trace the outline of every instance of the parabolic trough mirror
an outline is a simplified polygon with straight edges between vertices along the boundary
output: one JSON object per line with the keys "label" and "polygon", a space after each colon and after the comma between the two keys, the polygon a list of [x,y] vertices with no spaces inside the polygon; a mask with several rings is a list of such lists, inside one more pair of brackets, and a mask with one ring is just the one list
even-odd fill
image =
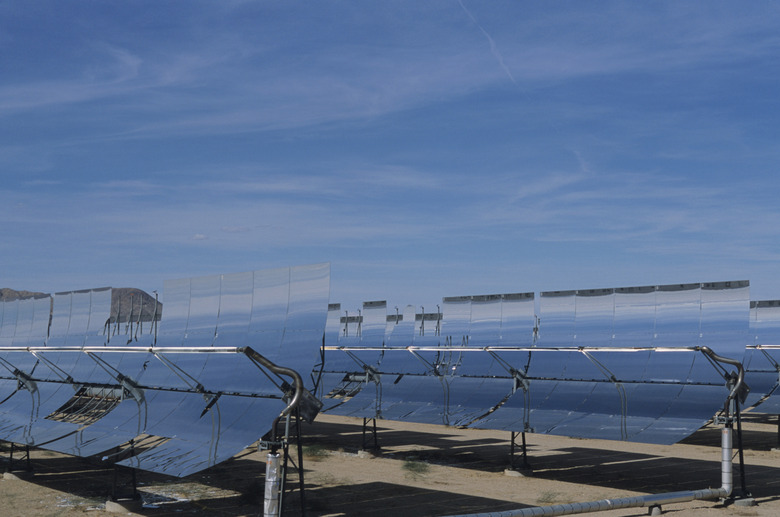
{"label": "parabolic trough mirror", "polygon": [[[119,464],[181,477],[224,461],[259,439],[285,409],[292,382],[284,371],[310,372],[318,358],[326,319],[329,290],[329,265],[314,265],[171,281],[164,284],[164,303],[139,295],[138,305],[124,314],[112,311],[112,289],[96,289],[2,302],[0,337],[0,439],[81,456],[95,456],[130,443],[145,445]],[[275,372],[276,363],[285,366]]]}
{"label": "parabolic trough mirror", "polygon": [[[749,341],[749,283],[737,281],[540,293],[537,315],[534,292],[444,298],[435,325],[423,326],[427,318],[411,309],[389,317],[384,333],[359,331],[357,324],[331,314],[326,339],[321,391],[327,412],[369,418],[386,418],[415,422],[665,444],[678,442],[703,426],[723,405],[730,373],[704,352],[709,349],[721,356],[742,361]],[[377,301],[362,310],[362,325],[375,328],[383,317],[374,314]],[[341,309],[331,304],[331,313]]]}
{"label": "parabolic trough mirror", "polygon": [[313,265],[167,281],[160,300],[136,290],[94,289],[0,302],[0,439],[81,456],[113,455],[140,444],[119,464],[182,477],[227,460],[266,434],[294,397],[296,377],[323,402],[323,410],[333,414],[480,428],[671,444],[696,431],[722,409],[732,375],[706,351],[754,366],[746,381],[753,389],[747,403],[765,402],[771,408],[780,368],[774,356],[780,304],[750,303],[748,281],[737,281],[532,293],[524,292],[446,297],[434,311],[411,306],[389,310],[385,301],[370,301],[352,313],[329,300],[330,265]]}

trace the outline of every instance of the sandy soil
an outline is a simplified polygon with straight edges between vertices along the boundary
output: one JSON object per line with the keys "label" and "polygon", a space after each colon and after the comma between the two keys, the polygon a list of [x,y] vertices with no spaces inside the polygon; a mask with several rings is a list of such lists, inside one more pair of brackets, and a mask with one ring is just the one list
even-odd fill
{"label": "sandy soil", "polygon": [[[702,430],[684,442],[670,447],[595,440],[582,440],[540,435],[527,435],[530,467],[525,476],[509,475],[509,432],[469,430],[379,421],[377,437],[380,450],[364,450],[362,420],[321,415],[313,425],[304,425],[304,474],[307,515],[329,516],[356,515],[401,515],[408,517],[508,510],[524,507],[586,501],[679,490],[691,490],[720,486],[720,430],[713,426]],[[115,470],[104,465],[43,450],[31,450],[32,477],[27,480],[0,479],[0,516],[75,516],[105,514],[105,500],[111,494],[113,477],[117,475],[120,486],[128,486],[130,470]],[[203,515],[235,516],[260,514],[266,453],[248,449],[229,462],[187,478],[177,479],[138,471],[138,488],[145,504],[134,515],[154,516]],[[780,516],[780,451],[773,450],[778,440],[776,420],[760,415],[745,415],[744,422],[746,485],[758,504],[751,507],[707,501],[674,504],[663,507],[665,514],[690,516]],[[285,515],[301,515],[298,490],[288,493]],[[632,508],[599,513],[610,516],[647,516],[646,508]],[[290,467],[287,487],[299,487],[296,471]],[[25,467],[16,449],[13,469]],[[8,464],[9,446],[4,444],[3,461]],[[735,487],[740,488],[741,481],[735,464]],[[374,445],[370,432],[365,445]],[[514,459],[518,467],[523,462],[519,455]]]}

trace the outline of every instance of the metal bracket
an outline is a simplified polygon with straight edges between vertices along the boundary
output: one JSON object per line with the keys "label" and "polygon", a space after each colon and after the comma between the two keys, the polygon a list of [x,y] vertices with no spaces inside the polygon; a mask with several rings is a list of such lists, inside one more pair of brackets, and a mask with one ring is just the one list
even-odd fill
{"label": "metal bracket", "polygon": [[765,357],[768,361],[775,369],[778,374],[778,385],[780,385],[780,363],[774,360],[774,359],[761,345],[757,345],[755,348],[759,350]]}
{"label": "metal bracket", "polygon": [[38,390],[37,385],[33,378],[28,375],[20,370],[16,369],[12,372],[17,379],[17,385],[18,389],[25,389],[34,395]]}
{"label": "metal bracket", "polygon": [[517,392],[521,387],[524,392],[528,392],[530,388],[530,380],[523,373],[518,370],[513,368],[511,372],[514,380],[513,392]]}
{"label": "metal bracket", "polygon": [[152,350],[151,353],[191,388],[198,393],[205,393],[206,391],[203,385],[199,383],[196,379],[184,371],[184,370],[162,354]]}
{"label": "metal bracket", "polygon": [[37,385],[31,376],[18,369],[18,368],[8,361],[1,357],[0,358],[0,364],[14,376],[17,380],[17,390],[24,389],[33,394],[37,392]]}
{"label": "metal bracket", "polygon": [[341,349],[357,364],[364,370],[364,376],[358,376],[355,374],[349,374],[351,382],[363,382],[367,383],[371,381],[378,385],[380,381],[380,374],[378,370],[372,366],[364,362],[353,353],[345,348]]}
{"label": "metal bracket", "polygon": [[104,360],[90,352],[84,352],[92,359],[120,384],[123,389],[123,393],[126,393],[133,397],[139,405],[143,404],[145,400],[143,389],[142,390],[134,380],[118,371]]}
{"label": "metal bracket", "polygon": [[424,358],[413,349],[407,349],[413,355],[424,365],[431,370],[434,375],[438,377],[442,375],[437,366],[431,363]]}
{"label": "metal bracket", "polygon": [[44,356],[44,354],[39,351],[31,351],[32,355],[41,362],[48,367],[59,377],[66,383],[71,385],[76,393],[80,389],[82,385],[75,382],[73,378],[63,370]]}
{"label": "metal bracket", "polygon": [[488,353],[507,370],[508,373],[513,377],[514,383],[512,393],[515,393],[518,389],[522,388],[525,393],[530,389],[530,379],[521,371],[513,367],[509,362],[505,360],[494,351],[487,349]]}
{"label": "metal bracket", "polygon": [[608,368],[594,357],[591,353],[584,349],[580,349],[581,353],[596,366],[596,367],[609,381],[613,383],[617,390],[620,398],[621,408],[621,421],[620,425],[621,433],[621,437],[624,441],[628,439],[627,420],[628,403],[626,391],[624,386]]}

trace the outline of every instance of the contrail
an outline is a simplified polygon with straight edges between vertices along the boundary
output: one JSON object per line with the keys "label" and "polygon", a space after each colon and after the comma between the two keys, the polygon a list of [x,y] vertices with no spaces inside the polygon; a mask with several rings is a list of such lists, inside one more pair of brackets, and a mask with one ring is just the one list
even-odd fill
{"label": "contrail", "polygon": [[498,61],[503,70],[512,82],[516,85],[518,85],[509,69],[506,65],[501,54],[500,53],[497,48],[495,42],[488,32],[484,29],[466,7],[462,0],[457,0],[463,10],[486,37],[489,42],[491,52]]}

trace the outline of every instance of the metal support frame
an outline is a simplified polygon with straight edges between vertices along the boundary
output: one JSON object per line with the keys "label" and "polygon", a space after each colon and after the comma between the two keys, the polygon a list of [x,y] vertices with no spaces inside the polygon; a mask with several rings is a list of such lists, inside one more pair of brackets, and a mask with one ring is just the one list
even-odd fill
{"label": "metal support frame", "polygon": [[[128,500],[137,501],[141,499],[140,494],[137,489],[137,485],[136,468],[129,467],[131,472],[130,477],[131,491],[120,493],[118,490],[118,486],[119,470],[122,468],[115,461],[114,465],[112,485],[111,496],[111,501],[116,502],[122,500]],[[130,440],[130,445],[127,451],[130,457],[134,455],[134,441]]]}
{"label": "metal support frame", "polygon": [[620,431],[622,440],[627,440],[628,436],[627,419],[627,396],[625,388],[623,384],[611,370],[590,353],[586,350],[582,350],[582,354],[614,385],[620,398],[621,410]]}
{"label": "metal support frame", "polygon": [[376,450],[381,448],[378,443],[378,435],[376,422],[376,418],[363,418],[362,431],[362,449],[364,450],[368,449],[367,445],[366,434],[369,429],[368,424],[369,420],[372,422],[372,426],[370,429],[370,431],[373,437],[373,446],[369,447]]}
{"label": "metal support frame", "polygon": [[[285,495],[293,492],[294,488],[287,488],[287,479],[288,465],[292,465],[298,476],[298,489],[300,496],[301,517],[305,517],[306,513],[305,481],[304,476],[301,422],[302,418],[298,407],[284,416],[279,417],[274,421],[270,435],[270,440],[260,442],[260,447],[265,450],[270,450],[266,464],[266,478],[264,506],[264,517],[277,517],[284,514]],[[289,450],[291,440],[295,440],[297,451],[297,463],[290,457]],[[284,421],[284,432],[281,437],[277,437],[278,426],[282,420]],[[291,434],[291,427],[295,429]]]}
{"label": "metal support frame", "polygon": [[[367,384],[369,382],[380,383],[380,376],[378,370],[373,366],[366,363],[347,349],[344,349],[348,356],[358,365],[363,369],[364,373],[361,379],[359,374],[349,380],[352,381],[363,382]],[[323,347],[323,355],[324,353],[324,345]]]}
{"label": "metal support frame", "polygon": [[735,415],[737,426],[737,441],[739,462],[740,480],[740,487],[741,491],[738,498],[752,498],[752,493],[747,489],[746,482],[744,452],[742,437],[742,432],[741,417],[740,404],[739,400],[735,400]]}
{"label": "metal support frame", "polygon": [[[296,442],[298,463],[296,464],[290,456],[289,451],[290,435],[285,440],[285,447],[283,467],[282,490],[282,504],[284,501],[284,493],[286,486],[286,478],[288,462],[296,469],[298,476],[298,488],[300,496],[301,516],[305,517],[306,513],[305,480],[304,482],[303,454],[300,409],[296,407],[292,414],[288,415],[287,420],[287,427],[290,428],[290,417],[294,417],[294,430],[295,428],[294,438]],[[280,503],[280,512],[284,512],[284,506]],[[290,492],[295,489],[290,488]]]}
{"label": "metal support frame", "polygon": [[[207,390],[191,376],[162,354],[243,354],[251,361],[284,392],[288,391],[292,397],[284,411],[289,411],[298,404],[301,398],[306,396],[302,379],[294,370],[276,365],[249,347],[151,347],[107,347],[3,347],[2,352],[25,352],[30,353],[55,372],[59,379],[45,378],[21,371],[4,358],[0,356],[0,366],[8,371],[10,375],[0,374],[0,379],[17,380],[17,391],[23,389],[30,392],[33,397],[39,396],[37,386],[38,382],[70,384],[76,391],[83,386],[99,388],[121,388],[140,403],[144,403],[144,390],[175,391],[188,391],[203,394],[208,400],[221,394],[220,392]],[[150,353],[186,383],[188,388],[167,387],[156,385],[146,385],[123,374],[103,359],[100,355],[112,353]],[[61,352],[86,354],[113,379],[114,383],[95,383],[72,378],[44,357],[44,353],[59,353]],[[283,398],[276,395],[260,395],[248,391],[244,392],[232,392],[231,395],[247,397],[272,398]],[[287,383],[275,381],[268,373],[275,374],[280,381],[283,375],[293,379],[294,386],[283,386]]]}
{"label": "metal support frame", "polygon": [[644,507],[652,509],[660,509],[661,505],[686,502],[697,500],[728,499],[732,498],[733,486],[732,468],[733,464],[733,450],[732,446],[733,424],[736,420],[739,429],[738,406],[740,397],[745,394],[744,369],[739,361],[717,355],[709,347],[696,348],[715,363],[732,365],[738,368],[736,374],[729,374],[727,381],[729,392],[723,408],[721,421],[723,425],[721,436],[721,488],[674,492],[614,499],[605,499],[597,501],[526,508],[515,510],[454,516],[449,517],[520,517],[555,516],[603,511],[623,508]]}
{"label": "metal support frame", "polygon": [[[236,392],[230,394],[238,396],[282,399],[287,404],[275,421],[272,436],[275,449],[284,448],[284,472],[288,465],[291,417],[295,417],[295,437],[298,447],[298,464],[292,463],[298,470],[301,495],[302,512],[305,512],[305,504],[300,419],[312,421],[322,406],[304,387],[302,378],[295,370],[275,364],[250,347],[155,347],[105,346],[101,347],[4,347],[3,352],[26,352],[33,355],[55,372],[59,380],[39,378],[19,370],[0,356],[0,367],[7,369],[10,375],[0,377],[17,381],[17,392],[22,389],[28,390],[33,397],[40,397],[36,382],[56,382],[68,384],[77,389],[83,387],[123,389],[123,394],[133,397],[141,406],[145,403],[144,390],[187,391],[202,394],[208,403],[204,412],[217,403],[222,393],[208,390],[194,378],[163,354],[240,354],[245,356],[281,390],[281,396],[260,395],[249,392]],[[151,353],[188,385],[188,389],[159,386],[147,386],[123,374],[100,356],[109,353]],[[56,352],[84,353],[112,377],[114,383],[106,384],[89,383],[72,377],[44,358],[44,354]],[[283,440],[276,442],[276,427],[280,419],[285,419],[285,434]],[[135,468],[131,470],[132,491],[131,499],[138,499]],[[116,463],[112,491],[112,500],[122,497],[117,493],[118,469]],[[131,440],[130,447],[108,457],[134,455],[134,445]],[[283,506],[283,489],[279,493],[278,508]],[[282,376],[291,378],[292,385],[284,381]],[[12,442],[10,460],[12,465],[14,444]],[[27,460],[29,469],[29,447],[27,447]]]}
{"label": "metal support frame", "polygon": [[776,441],[777,439],[776,447],[780,449],[780,415],[777,415],[777,426]]}
{"label": "metal support frame", "polygon": [[25,462],[25,465],[23,469],[14,469],[14,455],[15,443],[10,442],[10,447],[7,472],[24,471],[30,473],[32,472],[31,460],[30,455],[30,449],[29,445],[24,445],[24,453],[20,460]]}
{"label": "metal support frame", "polygon": [[520,468],[524,470],[531,470],[532,468],[527,459],[527,451],[526,432],[520,432],[510,431],[510,469],[515,470],[519,467],[515,463],[515,451],[518,445],[516,441],[518,435],[521,435],[522,441],[520,447],[522,454],[522,464]]}

